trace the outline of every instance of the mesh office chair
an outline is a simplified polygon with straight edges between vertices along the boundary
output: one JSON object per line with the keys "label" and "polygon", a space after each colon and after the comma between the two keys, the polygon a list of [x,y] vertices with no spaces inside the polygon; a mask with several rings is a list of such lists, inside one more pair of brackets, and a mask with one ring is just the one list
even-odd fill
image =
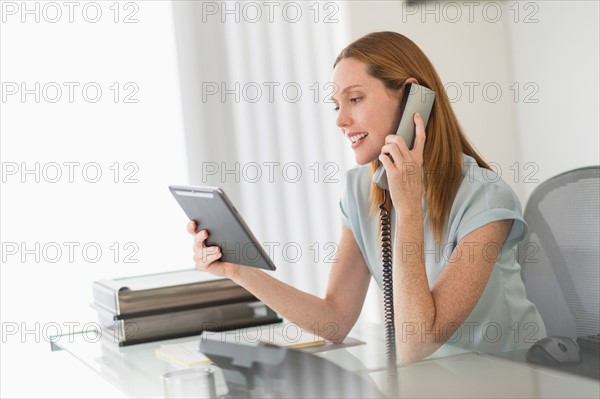
{"label": "mesh office chair", "polygon": [[547,335],[560,335],[574,337],[599,334],[600,328],[600,165],[572,170],[554,177],[542,183],[534,190],[525,209],[524,216],[529,228],[527,237],[518,245],[518,257],[528,297],[538,308],[546,325]]}

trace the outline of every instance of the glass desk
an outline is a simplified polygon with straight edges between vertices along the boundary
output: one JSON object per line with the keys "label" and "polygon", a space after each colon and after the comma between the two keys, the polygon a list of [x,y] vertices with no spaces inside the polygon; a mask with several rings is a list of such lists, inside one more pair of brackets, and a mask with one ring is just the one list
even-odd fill
{"label": "glass desk", "polygon": [[[165,373],[187,367],[158,358],[154,351],[163,344],[183,343],[195,340],[200,342],[201,336],[194,336],[119,347],[111,337],[92,329],[88,331],[54,337],[51,347],[52,350],[65,350],[131,397],[164,397],[161,376]],[[386,370],[386,359],[383,326],[372,323],[365,323],[354,327],[344,344],[326,344],[305,348],[301,350],[324,358],[347,370],[367,375],[373,371]],[[427,359],[443,358],[454,355],[466,353],[464,349],[445,345]],[[227,394],[227,387],[222,373],[214,366],[209,366],[216,370],[217,395],[221,396]]]}
{"label": "glass desk", "polygon": [[[409,364],[399,367],[400,397],[422,397],[433,398],[438,397],[471,398],[600,398],[600,383],[596,380],[522,363],[518,363],[487,354],[468,353],[460,355]],[[384,371],[370,373],[371,377],[379,387],[385,387],[387,375]]]}
{"label": "glass desk", "polygon": [[[596,380],[545,368],[516,362],[498,356],[465,351],[461,348],[445,345],[423,361],[407,364],[399,364],[399,371],[401,395],[407,397],[539,397],[544,398],[585,397],[600,398],[600,383]],[[163,397],[162,374],[186,367],[157,358],[154,351],[162,344],[182,343],[194,340],[200,341],[200,336],[188,337],[120,347],[111,339],[100,335],[94,331],[55,337],[51,350],[65,350],[131,397]],[[345,369],[366,377],[376,384],[382,392],[386,391],[387,380],[384,333],[381,325],[365,323],[354,327],[349,336],[354,340],[348,340],[349,345],[337,345],[329,344],[302,349],[336,364]],[[223,375],[217,367],[211,365],[216,371],[217,395],[222,396],[228,393]],[[356,339],[364,342],[357,345]]]}

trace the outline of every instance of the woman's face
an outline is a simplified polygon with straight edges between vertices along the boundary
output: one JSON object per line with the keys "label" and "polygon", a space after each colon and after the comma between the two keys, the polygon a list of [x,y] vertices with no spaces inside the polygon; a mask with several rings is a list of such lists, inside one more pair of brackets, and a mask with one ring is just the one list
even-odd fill
{"label": "woman's face", "polygon": [[337,89],[332,98],[336,106],[337,114],[336,123],[354,151],[356,162],[361,165],[366,164],[378,158],[386,136],[395,132],[399,119],[399,96],[393,91],[385,87],[383,82],[369,75],[366,64],[353,58],[343,58],[335,67],[333,73],[333,80]]}

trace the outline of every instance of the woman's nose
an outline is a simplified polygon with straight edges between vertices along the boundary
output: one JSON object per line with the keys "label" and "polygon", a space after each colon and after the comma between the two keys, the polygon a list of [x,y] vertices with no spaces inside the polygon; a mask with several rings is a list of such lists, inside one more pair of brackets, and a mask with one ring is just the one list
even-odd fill
{"label": "woman's nose", "polygon": [[336,125],[341,128],[346,127],[344,126],[349,126],[350,124],[351,119],[349,114],[345,108],[339,107],[336,121]]}

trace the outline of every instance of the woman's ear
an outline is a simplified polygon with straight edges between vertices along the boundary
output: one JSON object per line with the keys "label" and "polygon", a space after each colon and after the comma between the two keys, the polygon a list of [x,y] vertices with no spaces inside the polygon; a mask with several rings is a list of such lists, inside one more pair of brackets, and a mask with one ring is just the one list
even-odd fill
{"label": "woman's ear", "polygon": [[407,84],[409,84],[413,83],[418,84],[418,83],[417,79],[413,77],[410,77],[405,80],[400,89],[397,90],[396,93],[395,92],[397,98],[400,99],[402,96],[403,91],[404,93],[404,88],[405,88]]}

